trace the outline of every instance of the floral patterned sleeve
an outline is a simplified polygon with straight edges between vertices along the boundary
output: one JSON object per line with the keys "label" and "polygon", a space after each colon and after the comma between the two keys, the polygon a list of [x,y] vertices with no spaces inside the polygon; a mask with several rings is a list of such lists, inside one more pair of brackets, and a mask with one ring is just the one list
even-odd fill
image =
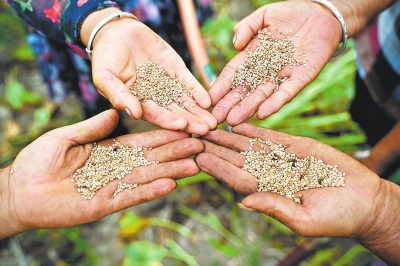
{"label": "floral patterned sleeve", "polygon": [[89,14],[97,10],[100,10],[109,7],[119,7],[116,2],[109,0],[33,0],[6,0],[6,2],[14,12],[18,16],[27,24],[31,26],[44,35],[50,38],[60,41],[66,41],[68,45],[80,54],[81,54],[82,50],[78,48],[85,48],[80,39],[80,30],[83,22]]}

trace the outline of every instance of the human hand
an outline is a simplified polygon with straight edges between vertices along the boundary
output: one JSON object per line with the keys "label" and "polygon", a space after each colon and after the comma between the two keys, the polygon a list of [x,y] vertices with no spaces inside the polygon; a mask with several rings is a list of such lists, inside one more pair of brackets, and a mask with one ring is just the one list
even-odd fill
{"label": "human hand", "polygon": [[[12,165],[0,171],[0,239],[9,236],[30,230],[42,228],[59,228],[77,225],[94,221],[114,212],[158,198],[174,190],[176,186],[175,179],[197,174],[199,170],[193,159],[187,157],[199,153],[203,148],[202,142],[195,138],[188,138],[188,134],[182,131],[158,130],[117,137],[116,140],[125,146],[153,147],[153,149],[144,151],[144,156],[150,161],[157,161],[161,163],[143,167],[134,168],[131,173],[124,177],[123,181],[127,183],[137,183],[142,185],[132,190],[125,190],[113,197],[119,180],[112,181],[106,186],[97,191],[93,198],[89,200],[83,199],[71,179],[71,175],[86,162],[92,150],[92,142],[100,140],[112,132],[118,120],[118,112],[113,109],[104,112],[88,120],[69,126],[50,131],[37,139],[20,152]],[[105,146],[111,146],[113,141],[109,139],[97,142]]]}
{"label": "human hand", "polygon": [[[330,11],[319,4],[307,1],[285,1],[266,5],[260,8],[237,24],[234,31],[236,40],[234,44],[235,49],[241,50],[225,67],[209,91],[213,107],[219,104],[219,108],[214,108],[212,114],[217,118],[218,124],[226,120],[229,125],[234,126],[253,116],[258,111],[258,119],[264,119],[277,111],[294,97],[309,83],[314,80],[332,56],[342,38],[342,29],[338,20]],[[292,57],[297,57],[300,52],[305,53],[308,59],[307,66],[295,66],[291,68],[287,65],[279,74],[279,78],[284,74],[292,79],[281,83],[277,92],[273,92],[276,85],[270,82],[260,85],[247,97],[241,100],[231,87],[236,70],[245,60],[247,53],[245,47],[251,46],[250,50],[254,51],[260,41],[258,38],[253,38],[260,29],[267,28],[269,32],[279,39],[286,36],[279,33],[291,31],[293,47],[297,49]]]}
{"label": "human hand", "polygon": [[[136,119],[142,118],[151,123],[167,129],[180,130],[185,129],[188,133],[203,134],[216,127],[216,119],[206,109],[210,107],[211,101],[207,92],[186,67],[184,62],[171,46],[144,24],[130,18],[123,17],[109,22],[102,27],[94,39],[92,58],[93,80],[100,93],[110,101],[116,109],[124,110],[132,117]],[[197,104],[188,106],[185,111],[173,102],[168,105],[169,110],[159,106],[153,101],[147,101],[139,102],[130,91],[136,79],[136,70],[138,66],[152,60],[157,65],[162,65],[168,74],[180,80],[192,95]],[[118,10],[110,7],[102,12],[108,12]],[[83,25],[82,30],[89,28],[89,22]]]}
{"label": "human hand", "polygon": [[[395,189],[396,185],[381,179],[371,171],[357,161],[329,146],[309,138],[292,136],[248,124],[241,124],[231,129],[235,134],[220,130],[211,131],[204,136],[205,150],[195,158],[200,169],[220,180],[236,191],[247,196],[241,203],[246,207],[264,213],[278,220],[300,235],[312,237],[326,237],[335,236],[354,237],[360,239],[370,239],[374,233],[381,232],[393,226],[391,222],[392,218],[384,215],[382,209],[386,205],[388,210],[393,203],[392,210],[398,210],[399,198],[399,192],[397,187],[397,194],[389,193],[390,189]],[[337,165],[339,171],[346,174],[345,187],[330,187],[305,190],[296,193],[296,197],[301,198],[301,205],[283,196],[268,192],[257,192],[258,184],[255,180],[255,176],[242,169],[246,157],[238,152],[249,150],[249,139],[259,138],[287,146],[286,152],[293,154],[300,158],[311,155],[329,165]],[[254,145],[253,150],[261,148],[256,146],[257,141]]]}

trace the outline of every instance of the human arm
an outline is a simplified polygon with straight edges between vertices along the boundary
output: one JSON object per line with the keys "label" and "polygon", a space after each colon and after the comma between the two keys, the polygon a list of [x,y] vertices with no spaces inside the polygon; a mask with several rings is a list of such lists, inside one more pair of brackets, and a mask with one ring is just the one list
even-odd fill
{"label": "human arm", "polygon": [[[396,265],[400,260],[400,256],[397,252],[400,248],[398,227],[400,226],[399,214],[400,198],[400,189],[396,184],[382,179],[360,163],[341,152],[327,145],[308,138],[292,136],[248,124],[242,124],[232,128],[233,133],[220,130],[213,131],[204,136],[205,150],[195,158],[200,169],[220,180],[236,191],[246,196],[241,203],[246,207],[264,213],[278,220],[289,227],[298,234],[309,237],[347,237],[354,238],[390,265]],[[301,200],[301,205],[283,196],[268,192],[257,192],[258,185],[253,175],[242,169],[245,162],[245,156],[240,154],[240,151],[249,150],[249,139],[258,138],[287,146],[286,151],[301,158],[311,155],[329,165],[337,165],[339,171],[346,174],[345,187],[330,187],[305,190],[295,193]],[[255,144],[253,150],[261,148]]]}
{"label": "human arm", "polygon": [[[203,134],[216,127],[216,119],[206,109],[210,106],[211,102],[208,94],[197,80],[186,67],[184,62],[169,44],[144,24],[130,18],[122,18],[114,19],[104,25],[95,36],[93,44],[92,67],[94,83],[101,94],[110,100],[114,107],[121,110],[125,110],[132,117],[136,119],[141,117],[150,123],[158,125],[164,128],[178,130],[185,129],[188,133]],[[149,61],[161,65],[169,75],[180,80],[192,95],[197,104],[186,106],[184,110],[174,103],[168,105],[169,110],[162,108],[152,101],[145,101],[139,102],[132,94],[129,89],[135,83],[137,67]],[[87,17],[82,26],[81,33],[81,39],[86,46],[90,34],[97,23],[103,18],[117,10],[113,8],[107,8],[93,13]]]}
{"label": "human arm", "polygon": [[0,170],[0,239],[31,230],[43,228],[59,228],[73,226],[94,221],[114,212],[158,198],[177,188],[174,180],[198,173],[199,169],[192,158],[187,157],[199,153],[203,148],[202,142],[195,138],[189,138],[187,133],[180,131],[158,130],[117,137],[116,140],[125,146],[153,147],[145,152],[144,157],[150,161],[157,161],[161,163],[133,168],[131,173],[125,176],[121,181],[127,183],[136,183],[142,185],[132,190],[125,190],[113,197],[119,180],[113,180],[106,186],[97,191],[93,198],[89,200],[83,199],[71,179],[71,175],[84,164],[89,157],[95,141],[100,145],[109,146],[114,142],[110,140],[100,140],[112,132],[118,120],[118,112],[113,109],[104,112],[88,120],[69,126],[50,131],[37,139],[20,152],[12,165]]}
{"label": "human arm", "polygon": [[363,164],[380,176],[387,176],[389,171],[394,167],[399,166],[400,156],[400,122],[398,122],[389,133],[382,138],[376,145],[372,147],[370,155],[360,161]]}
{"label": "human arm", "polygon": [[[206,109],[210,107],[211,101],[208,94],[197,80],[190,72],[182,59],[171,46],[147,26],[131,18],[124,17],[111,20],[99,30],[95,37],[91,49],[93,50],[92,75],[93,81],[99,92],[111,102],[117,109],[125,111],[132,117],[136,119],[142,118],[151,123],[167,129],[181,130],[185,129],[188,133],[203,134],[216,127],[216,119]],[[67,43],[73,50],[83,57],[88,58],[84,49],[87,45],[89,37],[96,25],[105,17],[122,9],[115,2],[98,0],[92,1],[78,1],[74,0],[66,1],[35,1],[27,3],[22,6],[21,2],[9,0],[8,3],[15,13],[27,23],[50,38]],[[182,81],[188,91],[192,94],[197,104],[192,104],[184,110],[173,103],[168,106],[169,110],[162,108],[151,101],[139,102],[128,89],[135,83],[137,66],[150,60],[163,67],[169,75]]]}
{"label": "human arm", "polygon": [[[234,47],[240,51],[225,67],[209,91],[213,106],[226,106],[226,108],[214,109],[212,113],[216,116],[219,123],[225,120],[231,125],[236,125],[258,112],[258,118],[263,119],[278,111],[281,107],[293,98],[308,84],[315,79],[332,56],[342,38],[342,28],[338,20],[329,9],[320,4],[308,1],[286,1],[277,3],[268,4],[260,8],[237,24],[235,28]],[[291,78],[280,85],[278,91],[273,93],[275,85],[270,82],[258,86],[256,90],[248,97],[241,101],[235,96],[235,92],[231,88],[232,80],[239,65],[244,62],[247,53],[245,48],[249,45],[252,52],[257,46],[259,39],[253,39],[257,32],[265,27],[268,31],[278,38],[282,38],[280,32],[291,31],[291,40],[296,51],[294,57],[304,52],[309,60],[306,67],[300,66],[291,68],[287,66],[278,75],[284,74]],[[372,17],[396,1],[392,0],[376,1],[371,0],[360,2],[355,0],[349,1],[335,1],[331,1],[341,13],[347,25],[350,38],[363,27]]]}

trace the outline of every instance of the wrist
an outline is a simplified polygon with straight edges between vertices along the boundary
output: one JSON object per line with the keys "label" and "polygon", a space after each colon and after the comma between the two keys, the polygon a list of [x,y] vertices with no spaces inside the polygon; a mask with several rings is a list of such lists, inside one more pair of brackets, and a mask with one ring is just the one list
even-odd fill
{"label": "wrist", "polygon": [[378,192],[372,200],[374,206],[371,213],[371,219],[367,219],[371,221],[365,225],[356,238],[359,242],[379,257],[388,263],[388,262],[397,260],[399,257],[398,251],[400,247],[400,243],[398,240],[400,237],[400,222],[399,218],[400,210],[399,208],[400,204],[400,187],[392,182],[382,179],[380,179],[380,187]]}
{"label": "wrist", "polygon": [[93,30],[100,21],[104,18],[111,14],[121,10],[117,8],[111,7],[109,7],[92,13],[85,19],[82,25],[80,32],[80,38],[82,42],[85,46],[87,46],[89,38]]}
{"label": "wrist", "polygon": [[11,189],[10,188],[10,184],[12,184],[11,176],[12,174],[12,165],[2,169],[0,169],[0,239],[2,239],[16,235],[23,232],[22,226],[20,224],[15,213],[15,210],[12,210],[12,196],[10,193]]}

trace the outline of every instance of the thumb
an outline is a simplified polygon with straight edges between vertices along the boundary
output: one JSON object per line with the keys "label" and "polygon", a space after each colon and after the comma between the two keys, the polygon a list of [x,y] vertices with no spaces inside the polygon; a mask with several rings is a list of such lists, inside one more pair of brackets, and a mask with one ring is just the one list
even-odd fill
{"label": "thumb", "polygon": [[243,199],[242,203],[245,207],[253,209],[265,214],[279,221],[284,224],[293,229],[291,225],[298,219],[300,218],[299,214],[303,213],[302,206],[301,204],[296,203],[292,200],[283,196],[269,192],[258,192],[252,194],[248,196]]}
{"label": "thumb", "polygon": [[109,109],[89,119],[83,121],[76,124],[56,129],[48,133],[54,136],[73,142],[74,146],[93,142],[104,138],[110,134],[114,129],[118,123],[119,117],[117,110],[113,109]]}
{"label": "thumb", "polygon": [[264,15],[266,7],[262,7],[257,10],[242,20],[235,26],[234,31],[235,35],[233,41],[234,48],[237,50],[241,50],[245,48],[248,44],[258,32],[260,30],[265,27],[264,22]]}
{"label": "thumb", "polygon": [[[100,78],[96,78],[97,80],[101,80],[101,82],[94,81],[99,90],[101,94],[109,100],[113,106],[119,110],[125,111],[129,116],[135,119],[140,119],[142,116],[142,110],[141,105],[138,99],[133,95],[129,89],[120,79],[116,77],[109,71],[109,77],[105,78],[106,77]],[[93,75],[93,76],[95,80],[95,75]]]}

